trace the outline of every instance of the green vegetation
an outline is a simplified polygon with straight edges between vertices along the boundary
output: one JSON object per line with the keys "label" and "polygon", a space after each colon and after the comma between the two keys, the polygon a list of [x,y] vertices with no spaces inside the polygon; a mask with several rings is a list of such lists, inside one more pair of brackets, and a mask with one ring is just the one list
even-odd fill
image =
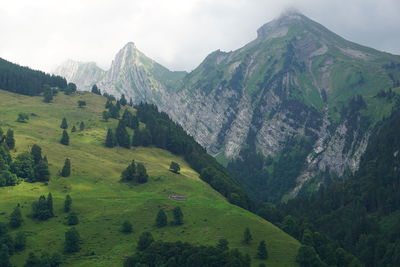
{"label": "green vegetation", "polygon": [[180,168],[179,164],[175,162],[171,162],[169,169],[170,171],[175,173],[178,174],[179,174],[180,170]]}
{"label": "green vegetation", "polygon": [[[252,258],[252,266],[257,266],[261,261],[255,258],[258,242],[265,239],[268,244],[269,257],[267,262],[268,266],[297,266],[295,259],[300,244],[275,226],[253,214],[228,202],[225,197],[213,190],[211,186],[199,178],[199,173],[192,169],[184,159],[165,150],[153,147],[136,147],[129,149],[119,147],[109,148],[103,147],[108,128],[116,129],[118,123],[114,118],[106,122],[101,118],[106,98],[89,93],[83,93],[78,96],[61,94],[56,96],[51,104],[44,103],[41,97],[28,97],[0,91],[1,102],[0,107],[0,126],[14,129],[17,152],[11,151],[12,158],[25,151],[31,151],[33,144],[37,144],[48,157],[48,164],[51,175],[48,183],[32,183],[22,182],[18,185],[0,188],[0,222],[9,222],[9,217],[15,207],[19,202],[24,221],[19,229],[8,232],[13,238],[17,232],[26,232],[26,249],[17,254],[11,254],[11,262],[18,266],[24,265],[32,251],[40,261],[45,251],[49,254],[43,258],[52,258],[54,253],[61,254],[65,265],[72,266],[117,266],[122,264],[121,259],[133,253],[132,247],[137,243],[141,232],[151,232],[155,240],[191,242],[201,245],[213,246],[222,238],[228,240],[230,248],[237,249],[244,255],[249,254]],[[73,205],[66,210],[75,212],[79,218],[79,224],[74,226],[79,233],[79,252],[64,254],[65,233],[71,227],[64,224],[64,211],[67,195],[73,198]],[[133,158],[145,166],[148,176],[148,182],[139,186],[120,182],[121,173],[130,163]],[[47,196],[51,190],[54,216],[45,220],[33,219],[28,216],[32,214],[31,204],[41,196]],[[169,218],[173,219],[173,209],[179,205],[184,213],[184,224],[178,227],[170,225],[160,228],[154,226],[156,214],[161,207]],[[60,122],[63,117],[67,118],[70,126],[84,121],[86,130],[71,134],[73,140],[68,147],[59,143]],[[67,157],[73,163],[73,171],[68,179],[57,176]],[[252,230],[254,242],[247,246],[243,246],[241,233],[246,226]],[[39,116],[30,118],[29,124],[22,124],[14,121],[19,112],[34,113]],[[121,233],[121,223],[128,219],[134,226],[134,232],[128,235]],[[180,165],[180,176],[168,171],[172,160]],[[75,104],[79,98],[91,104],[82,110]],[[48,197],[40,201],[41,213],[47,214],[46,210]],[[177,194],[184,195],[187,200],[175,200],[168,197]],[[127,106],[120,109],[130,109],[134,115],[135,110]]]}

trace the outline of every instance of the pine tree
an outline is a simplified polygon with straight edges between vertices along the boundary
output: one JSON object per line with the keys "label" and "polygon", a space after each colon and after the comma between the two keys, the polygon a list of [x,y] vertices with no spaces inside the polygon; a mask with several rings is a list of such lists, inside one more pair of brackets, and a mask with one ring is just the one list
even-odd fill
{"label": "pine tree", "polygon": [[72,202],[72,198],[69,196],[71,195],[67,195],[65,200],[64,203],[64,210],[65,212],[69,212],[71,209]]}
{"label": "pine tree", "polygon": [[53,194],[49,193],[47,199],[47,207],[49,211],[50,217],[54,217],[53,201],[52,195]]}
{"label": "pine tree", "polygon": [[72,212],[68,214],[67,219],[67,225],[76,225],[80,222],[79,221],[77,214],[73,212]]}
{"label": "pine tree", "polygon": [[266,244],[264,240],[261,240],[259,244],[257,253],[257,257],[260,259],[264,259],[264,260],[268,258],[268,254]]}
{"label": "pine tree", "polygon": [[180,165],[177,163],[173,161],[172,161],[169,168],[170,171],[175,173],[178,174],[179,174],[180,170]]}
{"label": "pine tree", "polygon": [[129,148],[130,148],[130,137],[125,127],[124,123],[120,120],[117,127],[116,132],[116,136],[115,134],[117,144],[122,147]]}
{"label": "pine tree", "polygon": [[156,225],[158,228],[165,227],[167,224],[167,217],[165,213],[162,209],[160,209],[157,215],[156,220]]}
{"label": "pine tree", "polygon": [[14,131],[10,129],[9,128],[6,134],[6,138],[5,141],[8,148],[10,149],[14,149],[15,147]]}
{"label": "pine tree", "polygon": [[123,114],[121,119],[121,123],[123,123],[125,127],[133,128],[132,127],[132,120],[133,114],[132,116],[131,112],[127,109],[126,108]]}
{"label": "pine tree", "polygon": [[136,177],[136,165],[134,160],[132,160],[132,161],[128,166],[121,174],[121,181],[134,181]]}
{"label": "pine tree", "polygon": [[127,101],[124,94],[121,95],[120,103],[122,106],[126,106],[127,105]]}
{"label": "pine tree", "polygon": [[133,107],[133,101],[131,97],[129,101],[129,106]]}
{"label": "pine tree", "polygon": [[251,240],[253,239],[249,229],[247,226],[246,228],[243,235],[243,243],[246,244],[250,244]]}
{"label": "pine tree", "polygon": [[65,234],[64,251],[67,253],[71,253],[78,252],[80,249],[80,244],[79,246],[80,238],[78,231],[73,227],[74,228],[69,229]]}
{"label": "pine tree", "polygon": [[26,245],[26,234],[23,232],[18,232],[15,237],[14,242],[14,247],[17,251],[21,251],[25,249]]}
{"label": "pine tree", "polygon": [[69,145],[69,136],[66,130],[63,130],[62,137],[60,141],[61,144],[65,145]]}
{"label": "pine tree", "polygon": [[105,110],[104,110],[102,114],[102,117],[105,122],[108,122],[109,118],[111,118],[111,115],[109,111]]}
{"label": "pine tree", "polygon": [[3,267],[10,267],[14,266],[10,263],[10,258],[9,249],[7,245],[5,244],[0,244],[0,266]]}
{"label": "pine tree", "polygon": [[35,181],[39,181],[44,182],[49,181],[50,177],[50,173],[48,165],[47,158],[43,158],[35,167],[34,165],[34,171]]}
{"label": "pine tree", "polygon": [[34,144],[31,149],[31,153],[33,157],[34,161],[34,164],[38,164],[42,159],[42,152],[41,147],[36,144]]}
{"label": "pine tree", "polygon": [[175,207],[173,210],[174,221],[173,224],[176,225],[182,225],[183,223],[183,213],[180,207]]}
{"label": "pine tree", "polygon": [[143,232],[140,236],[137,245],[137,250],[142,251],[143,251],[149,247],[154,241],[154,239],[151,233],[149,232]]}
{"label": "pine tree", "polygon": [[78,131],[77,130],[75,125],[74,124],[71,130],[71,133]]}
{"label": "pine tree", "polygon": [[124,233],[131,233],[132,231],[132,224],[128,221],[124,221],[121,228],[121,232]]}
{"label": "pine tree", "polygon": [[95,83],[92,87],[91,92],[95,94],[101,95],[101,93],[100,88],[99,90],[97,86]]}
{"label": "pine tree", "polygon": [[148,175],[145,167],[144,164],[138,162],[137,167],[136,181],[141,184],[146,183],[148,180]]}
{"label": "pine tree", "polygon": [[53,99],[53,91],[50,87],[49,85],[44,85],[43,90],[43,98],[44,96],[43,101],[46,103],[50,103]]}
{"label": "pine tree", "polygon": [[113,129],[108,129],[106,139],[105,146],[111,148],[115,146],[116,144],[114,143],[116,143],[114,134],[112,130]]}
{"label": "pine tree", "polygon": [[43,196],[40,196],[38,201],[32,203],[32,217],[41,220],[46,220],[52,217],[50,212],[48,203],[46,200],[45,196],[41,195]]}
{"label": "pine tree", "polygon": [[61,171],[60,175],[63,177],[69,177],[71,173],[71,162],[69,158],[67,158],[64,163],[64,165]]}
{"label": "pine tree", "polygon": [[111,100],[109,99],[107,99],[105,106],[106,109],[110,109],[111,105],[113,105]]}
{"label": "pine tree", "polygon": [[61,125],[60,123],[60,128],[66,130],[64,129],[68,129],[68,124],[66,119],[65,116],[62,120]]}
{"label": "pine tree", "polygon": [[21,226],[23,221],[21,211],[19,206],[20,205],[16,206],[10,216],[10,221],[9,223],[10,227],[15,228],[17,228]]}
{"label": "pine tree", "polygon": [[81,121],[79,127],[81,132],[82,131],[85,129],[85,125],[83,121]]}
{"label": "pine tree", "polygon": [[30,252],[27,259],[26,263],[25,263],[24,267],[36,267],[41,266],[41,263],[39,258],[32,252]]}
{"label": "pine tree", "polygon": [[222,250],[224,250],[224,251],[229,249],[229,242],[225,239],[219,239],[218,243],[216,247]]}

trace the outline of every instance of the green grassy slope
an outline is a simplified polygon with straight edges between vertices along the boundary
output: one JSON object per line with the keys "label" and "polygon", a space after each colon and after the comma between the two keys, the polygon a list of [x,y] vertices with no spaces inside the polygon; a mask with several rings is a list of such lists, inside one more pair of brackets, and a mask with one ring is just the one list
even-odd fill
{"label": "green grassy slope", "polygon": [[[269,255],[267,266],[297,266],[294,259],[300,244],[295,240],[268,222],[245,210],[230,204],[207,184],[198,178],[198,174],[187,165],[184,160],[166,151],[154,148],[136,148],[131,150],[120,148],[107,149],[103,145],[107,128],[115,125],[116,121],[111,119],[108,123],[101,121],[101,113],[104,108],[105,98],[88,93],[71,96],[60,94],[55,97],[54,103],[44,104],[41,97],[29,97],[10,93],[0,90],[0,126],[5,130],[10,127],[14,129],[17,143],[14,155],[27,150],[35,143],[41,146],[44,154],[48,157],[52,176],[48,186],[41,183],[22,183],[14,187],[0,187],[0,221],[8,222],[8,216],[17,203],[21,203],[24,220],[23,226],[17,230],[29,233],[27,249],[11,258],[14,264],[22,266],[30,252],[62,252],[64,233],[68,228],[64,223],[66,214],[62,210],[63,204],[66,194],[71,194],[73,201],[72,210],[78,213],[80,221],[77,227],[82,239],[82,247],[81,252],[65,257],[65,266],[120,266],[122,258],[133,253],[139,234],[144,231],[151,231],[156,239],[171,241],[183,240],[193,243],[214,245],[221,238],[227,238],[231,248],[237,248],[253,257],[252,262],[255,267],[261,262],[254,258],[259,240],[266,239]],[[144,163],[150,176],[149,183],[133,187],[119,182],[120,173],[132,159]],[[31,203],[41,195],[49,192],[53,194],[56,217],[44,222],[35,221],[27,217],[31,210]],[[161,206],[168,211],[178,205],[183,209],[185,222],[183,226],[170,226],[160,229],[154,228],[154,222],[157,211]],[[62,117],[66,117],[71,128],[73,124],[84,121],[86,128],[83,132],[70,133],[70,146],[64,146],[58,143],[62,131],[59,127]],[[72,160],[72,176],[68,178],[57,177],[57,173],[61,169],[66,156]],[[254,238],[250,246],[245,246],[240,243],[245,226],[250,228]],[[134,233],[126,235],[119,232],[121,224],[126,218],[133,223]],[[173,160],[181,165],[181,176],[168,171],[169,163]],[[31,113],[29,123],[16,123],[16,119],[19,112]],[[189,198],[185,201],[172,200],[167,197],[173,193],[183,194]],[[78,108],[77,100],[84,100],[88,103],[86,108]],[[172,213],[168,212],[168,218],[172,219]]]}

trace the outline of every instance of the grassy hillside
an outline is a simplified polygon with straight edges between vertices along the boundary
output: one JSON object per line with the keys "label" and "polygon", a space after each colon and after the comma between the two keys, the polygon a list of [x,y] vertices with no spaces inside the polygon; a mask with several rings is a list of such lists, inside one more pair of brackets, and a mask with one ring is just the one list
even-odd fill
{"label": "grassy hillside", "polygon": [[[29,150],[34,143],[40,145],[48,158],[52,176],[48,185],[37,183],[32,184],[24,182],[14,187],[0,187],[0,221],[7,222],[10,213],[17,203],[21,203],[24,220],[23,226],[17,231],[25,231],[28,235],[27,248],[22,253],[14,255],[11,261],[18,266],[22,266],[30,252],[62,252],[64,234],[68,227],[64,224],[66,214],[62,209],[66,194],[71,194],[73,201],[72,210],[78,213],[80,223],[76,227],[82,237],[82,247],[81,252],[65,257],[65,266],[120,266],[122,257],[133,254],[139,234],[145,231],[151,231],[156,239],[168,241],[187,241],[195,244],[214,245],[221,238],[226,238],[229,242],[230,248],[237,248],[251,256],[253,265],[257,266],[262,262],[254,259],[259,241],[265,239],[268,247],[269,255],[267,266],[297,266],[294,260],[300,244],[295,240],[268,222],[245,210],[230,204],[207,184],[199,179],[198,174],[193,170],[180,158],[166,151],[154,148],[142,148],[128,149],[118,148],[108,149],[103,146],[107,128],[115,125],[117,121],[102,122],[100,113],[104,110],[105,98],[88,93],[71,96],[60,94],[55,97],[54,103],[44,104],[41,97],[30,97],[14,94],[0,90],[0,126],[5,130],[14,128],[17,145],[13,155]],[[143,185],[133,186],[119,182],[120,173],[132,159],[144,163],[150,176],[149,182]],[[31,211],[31,203],[41,195],[49,192],[53,194],[56,217],[43,222],[36,221],[27,217]],[[182,208],[185,222],[183,226],[169,226],[159,229],[154,227],[156,213],[161,207],[169,211],[178,205]],[[81,132],[70,133],[70,147],[59,144],[62,131],[59,127],[62,117],[67,118],[70,127],[83,121],[87,128]],[[72,175],[68,178],[57,177],[57,174],[61,168],[66,157],[70,157],[72,164]],[[242,234],[245,227],[250,227],[254,239],[249,247],[241,244]],[[119,232],[121,224],[126,218],[133,223],[134,233],[127,235]],[[177,161],[181,166],[181,175],[170,173],[168,168],[171,161]],[[19,112],[30,114],[30,120],[26,123],[15,122]],[[188,199],[184,201],[172,200],[167,197],[174,193],[185,195]],[[84,108],[78,108],[77,100],[85,100],[88,105]],[[172,220],[172,213],[168,212],[168,217]]]}

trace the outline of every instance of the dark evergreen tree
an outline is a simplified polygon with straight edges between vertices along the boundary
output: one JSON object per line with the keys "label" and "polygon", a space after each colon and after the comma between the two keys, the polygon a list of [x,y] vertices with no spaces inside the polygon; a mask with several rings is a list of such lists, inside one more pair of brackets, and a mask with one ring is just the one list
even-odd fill
{"label": "dark evergreen tree", "polygon": [[154,241],[154,239],[151,233],[149,232],[143,232],[140,236],[137,245],[137,250],[142,251],[143,251],[149,247]]}
{"label": "dark evergreen tree", "polygon": [[69,145],[69,136],[66,130],[63,130],[62,136],[60,140],[60,143],[64,145]]}
{"label": "dark evergreen tree", "polygon": [[78,131],[77,130],[75,125],[74,124],[71,130],[71,133]]}
{"label": "dark evergreen tree", "polygon": [[39,200],[32,203],[32,217],[41,220],[46,220],[52,217],[49,208],[48,203],[46,200],[45,195],[44,197],[43,195],[39,197]]}
{"label": "dark evergreen tree", "polygon": [[18,177],[26,179],[31,182],[35,181],[34,174],[34,162],[33,158],[31,154],[27,152],[22,152],[24,153],[19,154],[16,158],[12,164],[11,168],[12,172],[16,174]]}
{"label": "dark evergreen tree", "polygon": [[116,143],[115,137],[113,132],[112,129],[109,128],[107,132],[106,140],[105,145],[105,146],[110,148],[115,147]]}
{"label": "dark evergreen tree", "polygon": [[34,173],[35,181],[45,182],[50,180],[50,173],[48,165],[47,158],[46,159],[46,160],[44,159],[39,162],[35,167],[34,165]]}
{"label": "dark evergreen tree", "polygon": [[99,88],[98,88],[96,84],[95,83],[92,87],[91,92],[95,94],[101,95],[101,92]]}
{"label": "dark evergreen tree", "polygon": [[121,109],[121,104],[119,100],[118,101],[117,99],[115,107],[117,111],[118,109],[118,113]]}
{"label": "dark evergreen tree", "polygon": [[68,83],[68,84],[64,91],[65,94],[68,95],[75,93],[77,90],[77,88],[75,84],[73,83]]}
{"label": "dark evergreen tree", "polygon": [[130,137],[123,122],[119,121],[116,131],[115,138],[116,136],[116,142],[119,146],[127,148],[130,148]]}
{"label": "dark evergreen tree", "polygon": [[135,130],[139,128],[139,122],[137,116],[132,115],[131,122],[131,127],[134,131]]}
{"label": "dark evergreen tree", "polygon": [[120,116],[118,106],[113,104],[111,101],[109,104],[109,110],[111,118],[118,119]]}
{"label": "dark evergreen tree", "polygon": [[81,132],[82,131],[85,129],[85,125],[83,121],[81,121],[79,127]]}
{"label": "dark evergreen tree", "polygon": [[229,250],[229,242],[225,239],[219,239],[217,246],[217,248],[218,248],[225,251],[225,250]]}
{"label": "dark evergreen tree", "polygon": [[10,227],[15,228],[17,228],[21,226],[23,221],[20,206],[19,208],[19,204],[18,206],[16,206],[10,216],[10,221],[9,223]]}
{"label": "dark evergreen tree", "polygon": [[156,223],[156,227],[161,228],[161,227],[165,227],[167,224],[167,216],[164,211],[163,209],[160,209],[158,213],[157,212]]}
{"label": "dark evergreen tree", "polygon": [[137,166],[137,170],[136,181],[141,184],[146,183],[148,180],[148,175],[145,167],[144,164],[140,163],[138,163]]}
{"label": "dark evergreen tree", "polygon": [[16,121],[20,123],[27,123],[27,122],[29,119],[29,115],[25,113],[20,113],[19,112],[18,117]]}
{"label": "dark evergreen tree", "polygon": [[77,214],[73,212],[70,212],[67,217],[67,225],[76,225],[80,222],[79,221]]}
{"label": "dark evergreen tree", "polygon": [[77,100],[79,101],[76,103],[78,103],[78,107],[82,108],[86,106],[87,105],[86,101],[81,100]]}
{"label": "dark evergreen tree", "polygon": [[64,163],[64,165],[61,171],[60,175],[63,177],[69,177],[71,173],[71,162],[69,158],[67,158]]}
{"label": "dark evergreen tree", "polygon": [[0,266],[5,267],[11,267],[13,266],[10,261],[10,257],[9,250],[8,246],[6,244],[2,244],[0,248]]}
{"label": "dark evergreen tree", "polygon": [[109,111],[105,110],[104,110],[102,114],[102,117],[104,121],[108,122],[109,118],[111,118],[111,113]]}
{"label": "dark evergreen tree", "polygon": [[174,221],[173,222],[174,225],[182,225],[183,223],[183,213],[180,207],[175,207],[173,210]]}
{"label": "dark evergreen tree", "polygon": [[43,101],[46,103],[50,103],[53,99],[53,91],[50,86],[46,84],[45,86],[44,84],[43,91]]}
{"label": "dark evergreen tree", "polygon": [[105,106],[106,109],[110,109],[112,105],[113,105],[111,100],[109,99],[107,99]]}
{"label": "dark evergreen tree", "polygon": [[172,161],[169,168],[170,171],[178,174],[180,173],[180,165],[177,163]]}
{"label": "dark evergreen tree", "polygon": [[260,259],[264,259],[264,260],[268,258],[268,254],[266,244],[264,240],[261,240],[259,244],[257,253],[257,257]]}
{"label": "dark evergreen tree", "polygon": [[137,173],[136,169],[136,165],[134,160],[132,160],[130,164],[128,166],[121,174],[121,181],[135,181]]}
{"label": "dark evergreen tree", "polygon": [[9,149],[14,149],[15,147],[15,142],[16,144],[14,137],[14,131],[10,129],[7,130],[9,131],[7,131],[5,140],[6,144]]}
{"label": "dark evergreen tree", "polygon": [[27,259],[26,263],[25,263],[24,267],[37,267],[41,266],[41,263],[39,258],[32,252],[30,252]]}
{"label": "dark evergreen tree", "polygon": [[14,247],[16,251],[21,251],[25,249],[26,245],[26,234],[23,232],[18,232],[15,237],[14,242]]}
{"label": "dark evergreen tree", "polygon": [[124,221],[121,228],[121,232],[124,233],[131,233],[132,231],[132,224],[128,221]]}
{"label": "dark evergreen tree", "polygon": [[133,116],[129,110],[127,109],[126,108],[123,114],[121,120],[121,124],[122,122],[125,126],[126,127],[132,128],[132,120]]}
{"label": "dark evergreen tree", "polygon": [[127,105],[127,101],[125,96],[126,95],[122,94],[120,99],[120,103],[122,106],[126,106]]}
{"label": "dark evergreen tree", "polygon": [[34,163],[34,164],[38,164],[42,159],[42,151],[41,147],[36,144],[34,144],[31,149],[31,153],[33,157]]}
{"label": "dark evergreen tree", "polygon": [[61,125],[60,123],[60,128],[63,129],[67,129],[68,128],[68,124],[66,119],[65,116],[62,120]]}
{"label": "dark evergreen tree", "polygon": [[74,253],[79,251],[80,249],[80,237],[78,232],[74,227],[70,229],[65,233],[64,252],[69,253]]}
{"label": "dark evergreen tree", "polygon": [[47,207],[49,211],[50,217],[54,217],[54,213],[53,202],[52,194],[50,192],[47,197]]}
{"label": "dark evergreen tree", "polygon": [[250,230],[248,227],[246,227],[243,234],[243,243],[246,244],[250,244],[251,240],[253,240]]}
{"label": "dark evergreen tree", "polygon": [[65,200],[64,203],[64,210],[65,212],[69,212],[71,210],[72,200],[71,196],[69,195],[67,195]]}
{"label": "dark evergreen tree", "polygon": [[133,101],[131,97],[129,101],[129,106],[133,107]]}

